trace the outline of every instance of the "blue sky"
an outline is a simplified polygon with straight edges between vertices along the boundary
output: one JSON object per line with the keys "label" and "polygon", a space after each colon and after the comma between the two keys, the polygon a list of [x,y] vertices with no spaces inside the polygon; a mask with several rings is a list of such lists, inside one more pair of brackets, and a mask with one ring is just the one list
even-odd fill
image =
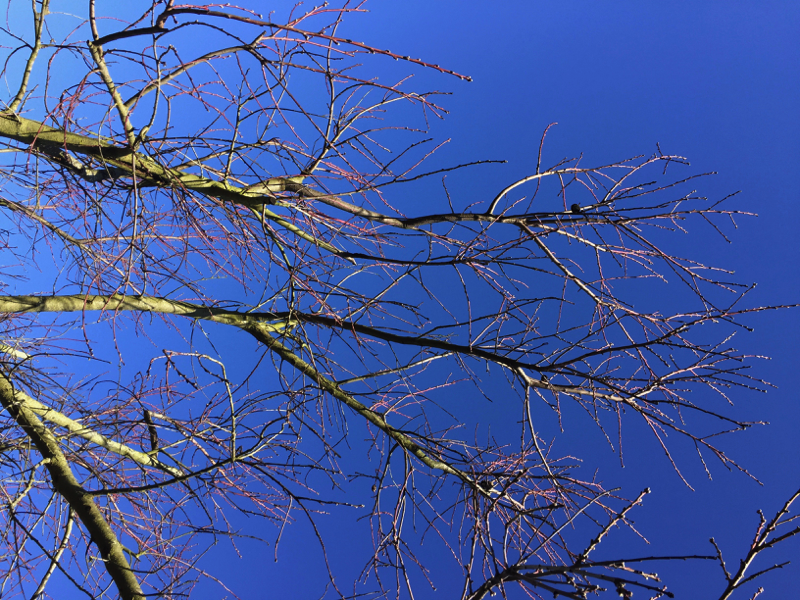
{"label": "blue sky", "polygon": [[[800,170],[800,43],[800,5],[793,2],[501,2],[409,1],[369,3],[370,14],[352,17],[346,24],[347,36],[435,63],[474,77],[472,84],[416,69],[416,86],[453,92],[441,102],[450,112],[444,122],[432,124],[438,138],[453,138],[438,160],[454,163],[487,158],[509,160],[469,188],[476,200],[491,197],[508,182],[531,172],[542,131],[549,123],[559,122],[547,137],[544,163],[584,153],[584,164],[603,164],[638,154],[651,154],[658,142],[664,151],[688,157],[692,172],[719,172],[697,183],[700,194],[716,199],[741,190],[731,203],[739,210],[759,213],[759,218],[738,218],[738,228],[726,227],[730,245],[702,226],[672,241],[696,258],[735,271],[737,281],[759,284],[749,299],[752,304],[790,304],[800,299],[797,174]],[[772,514],[800,484],[800,410],[796,384],[800,310],[763,313],[746,320],[756,331],[736,335],[735,346],[772,359],[757,362],[757,374],[777,386],[766,394],[736,391],[734,414],[771,423],[728,438],[721,446],[765,484],[761,486],[744,476],[713,465],[711,482],[689,451],[680,459],[694,492],[682,484],[652,440],[633,433],[625,447],[625,469],[590,424],[577,422],[557,441],[586,459],[584,469],[600,468],[601,478],[632,496],[647,485],[655,490],[635,516],[637,528],[652,544],[642,552],[664,554],[710,552],[709,537],[714,536],[733,565],[747,548],[757,522],[756,508]],[[718,565],[700,563],[657,568],[678,598],[717,598],[724,585]],[[793,557],[795,564],[762,580],[768,598],[784,598],[795,592],[800,544],[797,540],[761,560],[761,567]],[[629,555],[633,538],[620,534],[608,540],[607,555]],[[287,574],[284,591],[297,590],[298,580]],[[386,66],[393,74],[409,67],[392,62]],[[284,552],[303,542],[286,538]]]}
{"label": "blue sky", "polygon": [[[748,298],[752,306],[800,302],[797,177],[800,172],[800,45],[800,5],[794,2],[511,2],[375,0],[366,5],[370,12],[346,19],[340,35],[434,63],[473,77],[471,83],[392,60],[375,61],[382,82],[411,71],[415,76],[412,87],[453,93],[439,101],[450,113],[445,120],[430,122],[434,137],[453,140],[436,155],[433,164],[449,165],[484,159],[506,159],[508,164],[481,168],[479,177],[452,175],[451,182],[461,204],[489,199],[507,184],[533,172],[542,130],[555,121],[544,148],[544,165],[583,153],[583,165],[605,164],[657,149],[689,158],[692,173],[719,172],[698,182],[698,193],[716,200],[741,189],[730,206],[761,216],[737,218],[737,227],[723,228],[731,244],[701,225],[671,238],[677,252],[734,271],[737,281],[759,285]],[[648,485],[654,492],[634,515],[638,531],[652,543],[648,548],[628,533],[614,532],[598,556],[710,553],[709,537],[714,536],[733,565],[745,551],[757,522],[756,508],[770,516],[800,484],[800,409],[796,387],[800,310],[761,313],[744,320],[755,332],[738,332],[732,345],[753,354],[772,358],[756,362],[757,375],[777,386],[766,394],[735,390],[735,416],[772,423],[726,438],[720,445],[764,484],[712,463],[710,481],[695,457],[678,443],[678,459],[693,491],[683,484],[653,440],[634,426],[626,431],[623,466],[598,431],[578,414],[568,415],[564,433],[553,433],[558,448],[584,459],[584,468],[631,498]],[[284,534],[274,563],[275,549],[242,541],[240,559],[224,543],[214,548],[202,564],[213,573],[233,575],[231,588],[245,598],[285,596],[317,599],[325,590],[325,580],[314,576],[322,562],[310,528],[299,522]],[[716,564],[680,564],[657,568],[678,598],[716,598],[724,584]],[[331,536],[330,552],[346,591],[366,559],[349,554],[351,540],[367,523],[321,519],[321,528]],[[800,540],[794,540],[757,562],[759,567],[795,557],[794,565],[763,579],[767,598],[786,598],[795,592]],[[438,558],[432,551],[429,565],[442,598],[458,593],[462,574],[436,570]],[[407,214],[426,209],[424,202],[408,198]],[[219,598],[219,588],[202,586],[199,597]],[[219,342],[220,348],[235,348],[242,338],[233,336]],[[254,525],[246,519],[235,519],[247,534]],[[476,401],[469,409],[478,414],[485,409]]]}

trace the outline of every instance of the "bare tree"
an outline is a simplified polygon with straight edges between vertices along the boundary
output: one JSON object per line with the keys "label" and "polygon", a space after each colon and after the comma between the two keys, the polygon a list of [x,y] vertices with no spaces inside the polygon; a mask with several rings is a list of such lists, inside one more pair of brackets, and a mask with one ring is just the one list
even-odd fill
{"label": "bare tree", "polygon": [[[340,37],[342,19],[362,5],[322,6],[274,20],[242,7],[160,2],[80,6],[73,14],[51,12],[49,0],[14,1],[5,26],[4,79],[13,85],[0,119],[4,157],[2,343],[2,588],[7,596],[44,597],[53,574],[91,597],[186,597],[203,571],[199,559],[220,537],[243,535],[230,521],[242,513],[273,523],[272,538],[289,535],[295,518],[309,521],[324,552],[328,541],[316,526],[321,511],[370,522],[373,547],[356,582],[343,582],[329,567],[330,595],[350,598],[367,591],[406,597],[438,578],[419,555],[421,536],[447,551],[453,565],[446,577],[462,579],[464,600],[495,593],[584,598],[591,593],[671,595],[649,566],[656,560],[718,560],[726,574],[724,598],[753,578],[745,572],[759,552],[793,535],[789,501],[774,519],[762,523],[740,570],[729,574],[718,548],[694,556],[594,558],[595,549],[646,495],[627,500],[558,452],[545,434],[570,406],[580,407],[615,445],[628,421],[645,422],[672,462],[668,434],[694,444],[700,460],[740,467],[714,444],[717,435],[752,425],[726,415],[725,404],[697,403],[700,387],[719,392],[764,385],[744,372],[749,357],[729,346],[728,337],[744,313],[759,311],[742,300],[749,288],[729,280],[727,273],[671,253],[668,233],[701,221],[720,229],[735,212],[696,195],[683,158],[660,152],[591,168],[574,158],[543,164],[544,134],[535,171],[485,199],[451,194],[444,177],[485,178],[488,160],[442,168],[426,135],[427,120],[443,116],[434,92],[414,92],[405,79],[389,82],[375,77],[385,59],[466,79],[440,66]],[[473,411],[482,398],[493,402],[505,423],[489,431]]]}

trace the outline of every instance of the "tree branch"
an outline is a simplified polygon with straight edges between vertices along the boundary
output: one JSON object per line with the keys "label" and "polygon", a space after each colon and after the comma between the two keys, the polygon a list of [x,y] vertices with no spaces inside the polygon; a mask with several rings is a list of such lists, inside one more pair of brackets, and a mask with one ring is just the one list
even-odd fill
{"label": "tree branch", "polygon": [[125,556],[121,545],[113,530],[94,501],[91,495],[87,494],[75,477],[55,437],[26,405],[26,396],[15,389],[6,374],[0,372],[0,402],[5,409],[25,432],[45,459],[55,490],[62,495],[81,520],[101,554],[105,568],[114,581],[123,600],[145,600],[145,596]]}

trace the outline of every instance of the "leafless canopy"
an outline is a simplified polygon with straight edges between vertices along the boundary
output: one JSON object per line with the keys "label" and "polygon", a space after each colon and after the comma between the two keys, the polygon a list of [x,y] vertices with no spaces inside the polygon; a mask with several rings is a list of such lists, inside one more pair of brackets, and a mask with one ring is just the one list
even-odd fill
{"label": "leafless canopy", "polygon": [[[724,414],[729,389],[762,386],[745,374],[748,357],[728,345],[747,292],[720,271],[670,252],[671,231],[721,232],[734,217],[723,202],[698,197],[684,159],[660,152],[592,168],[573,158],[548,166],[542,157],[527,178],[497,184],[495,197],[470,196],[469,183],[491,177],[491,164],[441,165],[425,132],[429,120],[443,116],[436,93],[413,91],[413,80],[377,78],[386,63],[468,79],[440,66],[340,37],[343,19],[363,6],[300,8],[280,18],[228,4],[11,1],[3,33],[5,106],[0,114],[2,247],[2,490],[1,572],[3,597],[45,598],[51,578],[93,597],[185,598],[201,575],[219,575],[199,558],[222,537],[243,535],[238,514],[262,517],[257,534],[275,544],[299,519],[311,523],[323,555],[330,544],[317,524],[329,512],[371,536],[357,582],[343,581],[327,558],[320,564],[335,598],[370,592],[407,597],[442,578],[463,580],[462,598],[476,600],[494,592],[583,599],[592,593],[670,595],[651,569],[655,556],[595,561],[593,551],[646,495],[627,501],[551,445],[562,414],[577,407],[618,446],[625,422],[645,423],[670,457],[667,435],[694,443],[701,461],[738,468],[714,443],[716,434],[749,426]],[[788,504],[775,520],[763,522],[757,541],[765,547],[792,534]],[[422,537],[443,556],[433,570],[418,543]],[[726,573],[729,594],[748,578],[749,559],[738,574]]]}

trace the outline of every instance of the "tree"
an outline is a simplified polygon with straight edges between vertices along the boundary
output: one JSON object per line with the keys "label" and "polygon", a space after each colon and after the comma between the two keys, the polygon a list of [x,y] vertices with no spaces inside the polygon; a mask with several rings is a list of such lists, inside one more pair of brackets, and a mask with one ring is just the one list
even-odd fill
{"label": "tree", "polygon": [[[670,449],[677,435],[695,446],[701,460],[741,468],[716,445],[717,435],[752,425],[728,415],[724,403],[697,403],[697,390],[764,386],[744,371],[750,357],[728,346],[728,336],[748,312],[745,287],[723,272],[671,253],[666,231],[734,217],[724,202],[697,197],[683,158],[661,152],[593,168],[569,158],[547,167],[543,134],[536,169],[522,180],[501,183],[493,198],[458,197],[444,176],[484,179],[489,160],[440,167],[426,137],[427,120],[443,116],[435,92],[415,92],[404,78],[386,84],[374,71],[386,60],[466,79],[446,68],[339,36],[343,18],[363,8],[322,6],[275,20],[245,8],[157,2],[143,8],[74,8],[80,16],[53,13],[43,0],[34,3],[27,38],[15,22],[4,31],[16,41],[4,63],[4,75],[14,86],[0,120],[6,155],[2,208],[5,221],[3,278],[12,293],[1,297],[3,356],[0,396],[4,410],[4,590],[38,598],[54,576],[92,597],[177,597],[190,594],[203,567],[198,560],[219,538],[249,536],[236,519],[245,514],[273,523],[276,543],[296,519],[309,522],[324,553],[329,542],[317,524],[323,511],[370,526],[372,547],[358,582],[343,583],[326,557],[331,596],[353,597],[365,592],[406,595],[441,577],[426,564],[423,538],[451,557],[445,576],[462,581],[462,597],[476,600],[496,591],[582,599],[592,592],[670,594],[649,568],[656,559],[724,561],[719,548],[689,556],[594,558],[611,529],[625,525],[648,491],[628,500],[555,448],[551,431],[563,412],[579,408],[613,440],[622,439],[623,423],[644,423],[680,474]],[[751,577],[751,561],[763,550],[799,532],[789,513],[795,494],[772,519],[764,519],[737,573],[724,572],[722,599]],[[505,419],[490,430],[482,419],[481,396]]]}

